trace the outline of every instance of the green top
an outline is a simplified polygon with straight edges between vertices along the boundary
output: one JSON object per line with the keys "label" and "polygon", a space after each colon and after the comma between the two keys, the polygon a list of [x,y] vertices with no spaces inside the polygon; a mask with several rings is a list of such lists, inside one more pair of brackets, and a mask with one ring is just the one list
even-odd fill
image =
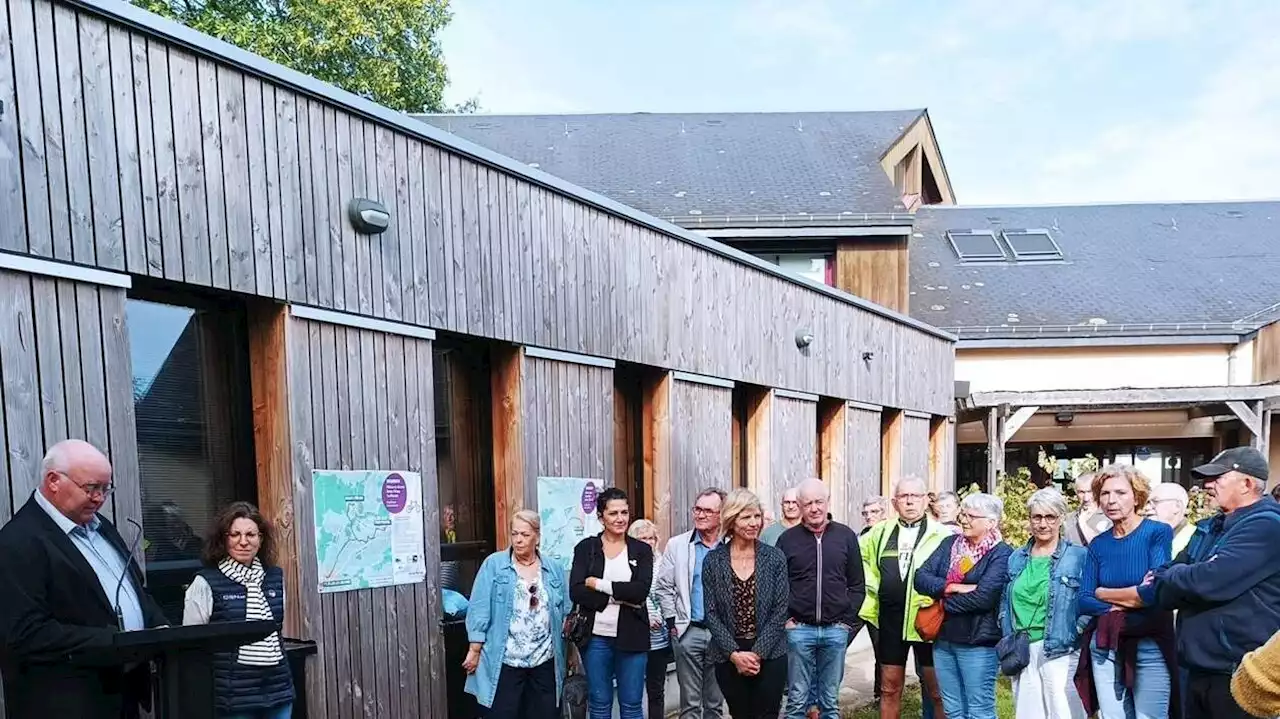
{"label": "green top", "polygon": [[1015,630],[1027,632],[1030,641],[1034,642],[1043,640],[1047,614],[1048,594],[1052,561],[1052,556],[1033,556],[1013,584],[1012,597]]}

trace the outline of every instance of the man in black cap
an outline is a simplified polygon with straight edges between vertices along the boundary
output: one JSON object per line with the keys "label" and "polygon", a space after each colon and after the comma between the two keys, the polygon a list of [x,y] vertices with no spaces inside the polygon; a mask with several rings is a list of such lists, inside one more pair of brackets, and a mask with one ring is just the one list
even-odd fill
{"label": "man in black cap", "polygon": [[1280,627],[1280,504],[1264,494],[1268,473],[1267,461],[1260,452],[1245,446],[1224,451],[1207,463],[1192,470],[1193,476],[1204,481],[1206,490],[1223,513],[1198,525],[1196,537],[1171,565],[1157,570],[1137,592],[1144,605],[1178,610],[1178,655],[1186,683],[1181,692],[1186,701],[1184,717],[1246,718],[1250,716],[1235,703],[1230,691],[1231,675],[1246,653],[1264,644]]}

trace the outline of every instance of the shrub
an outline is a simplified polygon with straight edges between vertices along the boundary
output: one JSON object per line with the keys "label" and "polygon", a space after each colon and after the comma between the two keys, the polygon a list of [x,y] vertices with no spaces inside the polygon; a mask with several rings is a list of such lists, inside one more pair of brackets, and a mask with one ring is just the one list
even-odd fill
{"label": "shrub", "polygon": [[[1002,500],[1004,510],[1000,525],[1001,532],[1006,543],[1017,548],[1026,543],[1030,538],[1027,502],[1031,495],[1040,488],[1031,479],[1031,471],[1025,467],[1020,467],[1012,474],[1001,474],[997,481],[995,495]],[[959,492],[962,497],[981,491],[977,484],[973,484]]]}

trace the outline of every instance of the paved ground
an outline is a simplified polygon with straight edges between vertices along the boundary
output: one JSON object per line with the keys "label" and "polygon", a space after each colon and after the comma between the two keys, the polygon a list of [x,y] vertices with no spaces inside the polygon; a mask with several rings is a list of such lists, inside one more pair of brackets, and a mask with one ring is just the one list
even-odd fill
{"label": "paved ground", "polygon": [[[869,639],[865,632],[861,632],[847,652],[845,676],[840,693],[840,702],[842,709],[847,710],[873,703],[873,680],[874,660]],[[668,716],[675,716],[679,710],[678,688],[674,673],[668,675],[666,695],[666,704]],[[909,683],[914,682],[914,671],[909,667],[908,671]]]}

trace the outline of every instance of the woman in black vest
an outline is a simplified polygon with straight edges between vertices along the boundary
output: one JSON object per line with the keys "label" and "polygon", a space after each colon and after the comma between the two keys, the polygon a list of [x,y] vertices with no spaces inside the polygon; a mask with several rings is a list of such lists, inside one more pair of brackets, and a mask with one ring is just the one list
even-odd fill
{"label": "woman in black vest", "polygon": [[[273,564],[271,527],[255,506],[246,502],[235,502],[228,506],[217,518],[206,540],[202,558],[206,567],[200,570],[186,591],[183,624],[254,620],[284,621],[284,582],[282,570]],[[286,719],[291,716],[295,692],[279,634],[273,633],[266,638],[214,656],[215,702],[218,716],[227,719]]]}

